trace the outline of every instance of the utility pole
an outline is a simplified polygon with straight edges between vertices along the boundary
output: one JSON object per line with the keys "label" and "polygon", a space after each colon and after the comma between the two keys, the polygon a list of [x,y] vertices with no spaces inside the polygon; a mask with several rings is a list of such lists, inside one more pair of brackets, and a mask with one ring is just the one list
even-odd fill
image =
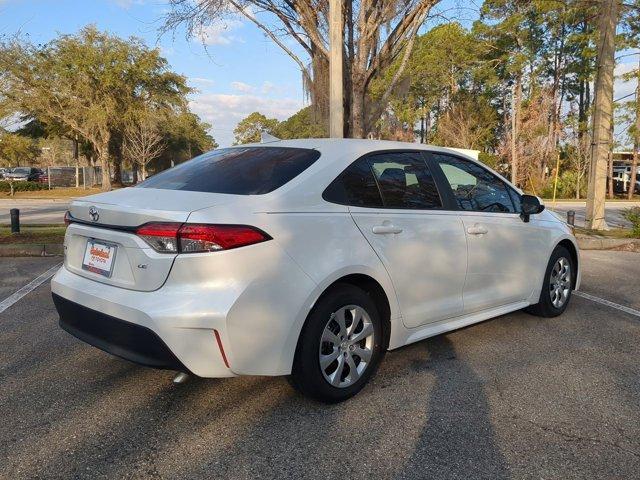
{"label": "utility pole", "polygon": [[598,23],[599,34],[595,86],[595,93],[590,165],[586,211],[586,228],[597,230],[603,230],[607,228],[605,217],[605,201],[606,197],[608,160],[612,150],[613,104],[613,92],[615,57],[615,38],[618,16],[619,0],[603,0],[600,7]]}
{"label": "utility pole", "polygon": [[342,0],[330,0],[329,5],[329,39],[330,43],[329,64],[330,75],[329,98],[330,115],[329,124],[330,130],[329,135],[333,138],[343,138],[344,134],[344,116],[343,93],[343,29]]}

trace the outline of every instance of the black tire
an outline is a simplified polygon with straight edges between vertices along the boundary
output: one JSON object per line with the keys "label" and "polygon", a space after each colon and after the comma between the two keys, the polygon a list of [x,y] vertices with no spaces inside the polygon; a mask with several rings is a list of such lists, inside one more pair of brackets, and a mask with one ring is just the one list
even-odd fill
{"label": "black tire", "polygon": [[[575,270],[575,266],[571,255],[567,248],[559,245],[554,249],[549,260],[545,273],[539,300],[537,304],[531,305],[525,309],[527,312],[537,316],[548,318],[559,316],[563,313],[569,304],[574,286]],[[560,306],[553,305],[551,292],[552,288],[551,272],[558,261],[563,258],[567,261],[570,267],[569,279],[570,283],[566,299]]]}
{"label": "black tire", "polygon": [[[302,394],[325,403],[336,403],[346,400],[359,392],[374,374],[384,354],[382,346],[383,336],[382,321],[374,302],[366,292],[352,284],[336,284],[321,297],[308,315],[299,339],[289,382]],[[334,349],[332,343],[321,343],[326,328],[336,328],[337,323],[330,322],[333,314],[346,306],[356,306],[365,311],[371,326],[367,327],[369,332],[373,326],[373,340],[361,340],[354,348],[369,342],[367,349],[372,353],[369,361],[362,364],[364,369],[357,379],[346,386],[332,386],[320,367],[320,357],[321,349],[331,348],[331,352],[338,352],[338,357],[344,355],[336,349],[342,349],[344,342]],[[341,375],[351,376],[350,368],[341,357],[327,367],[327,372],[334,366],[337,373],[339,359],[345,363]],[[363,360],[355,354],[350,359],[353,365],[360,366]],[[353,321],[348,310],[346,324],[350,325],[349,320]],[[360,332],[364,331],[364,322],[358,322],[362,325]],[[357,327],[352,338],[359,334]],[[346,351],[344,358],[352,354]],[[344,378],[345,383],[351,380]]]}

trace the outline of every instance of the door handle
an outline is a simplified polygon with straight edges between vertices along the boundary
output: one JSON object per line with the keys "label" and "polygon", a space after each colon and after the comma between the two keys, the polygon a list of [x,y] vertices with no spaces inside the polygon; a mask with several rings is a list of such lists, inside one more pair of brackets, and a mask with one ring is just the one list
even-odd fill
{"label": "door handle", "polygon": [[402,233],[403,229],[399,227],[397,227],[391,224],[385,224],[383,225],[377,225],[372,228],[372,232],[375,234],[397,234]]}
{"label": "door handle", "polygon": [[472,235],[481,235],[489,233],[487,228],[483,226],[478,224],[474,224],[473,226],[467,228],[467,233],[471,234]]}

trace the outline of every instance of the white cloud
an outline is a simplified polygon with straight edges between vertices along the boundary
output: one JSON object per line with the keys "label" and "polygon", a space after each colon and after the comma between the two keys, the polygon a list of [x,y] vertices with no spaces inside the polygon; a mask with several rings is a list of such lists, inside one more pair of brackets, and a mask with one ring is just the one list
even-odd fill
{"label": "white cloud", "polygon": [[265,94],[269,94],[273,92],[274,92],[276,86],[271,82],[267,81],[265,81],[262,85],[261,89],[261,93]]}
{"label": "white cloud", "polygon": [[206,45],[228,45],[234,42],[243,42],[242,38],[232,33],[234,31],[243,26],[243,22],[236,18],[228,18],[226,19],[221,19],[211,24],[202,26],[195,34],[195,37],[202,43]]}
{"label": "white cloud", "polygon": [[620,99],[625,97],[628,97],[621,101],[627,101],[632,100],[632,96],[626,96],[633,94],[636,88],[636,78],[625,82],[621,77],[626,73],[628,73],[638,68],[637,63],[635,62],[628,62],[617,64],[615,70],[614,93],[614,99]]}
{"label": "white cloud", "polygon": [[246,83],[237,81],[233,81],[230,85],[233,90],[243,93],[252,93],[255,91],[255,87]]}
{"label": "white cloud", "polygon": [[112,0],[116,5],[126,10],[130,9],[133,5],[142,5],[144,4],[144,0]]}
{"label": "white cloud", "polygon": [[213,86],[215,83],[215,81],[211,79],[207,78],[197,77],[190,77],[188,81],[194,84],[205,86]]}
{"label": "white cloud", "polygon": [[273,117],[283,120],[289,117],[303,107],[302,99],[290,98],[268,98],[252,94],[202,94],[193,96],[190,102],[190,107],[193,112],[199,115],[201,119],[212,124],[212,135],[221,146],[227,146],[233,144],[233,130],[239,121],[251,113],[257,111],[269,117]]}

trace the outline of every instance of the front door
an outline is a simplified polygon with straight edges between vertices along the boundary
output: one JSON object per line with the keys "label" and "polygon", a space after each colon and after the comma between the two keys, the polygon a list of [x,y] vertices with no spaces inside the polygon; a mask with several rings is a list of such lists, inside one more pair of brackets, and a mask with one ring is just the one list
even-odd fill
{"label": "front door", "polygon": [[498,177],[480,165],[474,162],[451,155],[433,153],[432,158],[444,176],[457,205],[467,239],[468,249],[467,275],[463,293],[465,314],[527,300],[535,288],[540,264],[546,265],[545,255],[547,242],[546,231],[534,221],[524,224],[519,215],[519,194]]}

